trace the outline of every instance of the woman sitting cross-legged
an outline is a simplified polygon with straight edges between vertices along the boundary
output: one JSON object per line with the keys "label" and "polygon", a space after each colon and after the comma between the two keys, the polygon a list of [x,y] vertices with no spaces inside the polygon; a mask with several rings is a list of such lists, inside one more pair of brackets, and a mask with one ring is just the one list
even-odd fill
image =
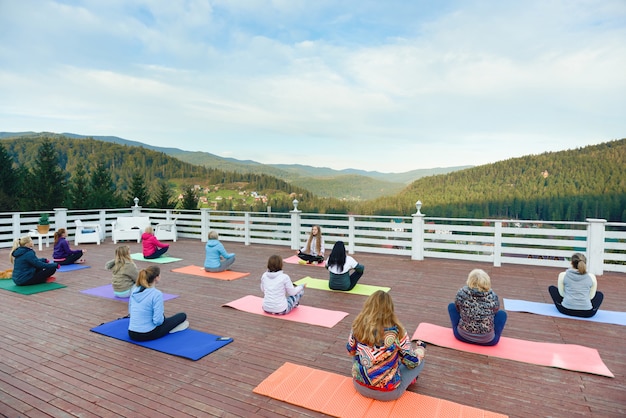
{"label": "woman sitting cross-legged", "polygon": [[346,250],[343,241],[337,241],[334,246],[328,259],[325,266],[329,271],[329,288],[333,290],[349,291],[354,288],[364,272],[364,265],[360,264],[352,257],[346,254]]}
{"label": "woman sitting cross-legged", "polygon": [[16,285],[21,286],[31,285],[54,281],[53,275],[59,266],[57,263],[49,263],[47,259],[37,257],[33,248],[32,238],[29,236],[24,236],[15,240],[11,251],[10,260],[14,266],[12,274],[12,279]]}
{"label": "woman sitting cross-legged", "polygon": [[499,298],[491,288],[490,278],[486,272],[480,269],[474,269],[469,274],[466,284],[457,293],[454,303],[449,303],[448,310],[454,335],[458,340],[479,345],[492,346],[498,343],[506,322],[507,316],[506,312],[500,309]]}
{"label": "woman sitting cross-legged", "polygon": [[54,261],[61,265],[68,265],[76,263],[84,263],[85,260],[82,257],[85,251],[78,249],[72,251],[66,238],[66,228],[59,228],[54,234],[54,244],[53,257]]}
{"label": "woman sitting cross-legged", "polygon": [[586,257],[580,253],[574,253],[571,259],[571,268],[559,274],[557,286],[549,286],[549,292],[557,309],[563,314],[571,316],[582,317],[586,318],[593,317],[597,312],[603,300],[603,293],[597,290],[597,280],[595,275],[587,272]]}
{"label": "woman sitting cross-legged", "polygon": [[169,244],[165,244],[160,242],[156,237],[153,232],[152,226],[147,226],[141,238],[142,240],[143,257],[146,259],[155,259],[160,257],[167,252],[169,248]]}
{"label": "woman sitting cross-legged", "polygon": [[424,365],[425,348],[426,344],[418,340],[411,342],[405,329],[396,316],[393,302],[389,294],[379,290],[372,294],[365,302],[362,310],[353,321],[351,333],[347,345],[348,352],[353,358],[352,368],[353,384],[358,393],[366,397],[382,401],[391,401],[399,398],[411,384],[415,383]]}
{"label": "woman sitting cross-legged", "polygon": [[225,249],[224,245],[219,241],[218,231],[212,230],[208,234],[208,240],[205,246],[205,256],[204,269],[208,272],[221,272],[230,269],[230,267],[235,261],[235,253],[228,253]]}
{"label": "woman sitting cross-legged", "polygon": [[267,313],[283,315],[289,313],[293,308],[297,307],[304,292],[305,285],[294,286],[289,276],[283,272],[283,261],[281,257],[277,255],[273,255],[268,258],[267,271],[261,276],[261,289],[264,293],[262,309]]}
{"label": "woman sitting cross-legged", "polygon": [[115,296],[122,298],[129,297],[132,288],[135,284],[138,276],[138,270],[136,265],[131,258],[130,253],[130,248],[126,245],[121,245],[116,248],[115,253],[115,259],[108,261],[105,265],[105,269],[112,271],[112,285]]}
{"label": "woman sitting cross-legged", "polygon": [[170,317],[164,317],[164,304],[162,291],[155,289],[160,280],[160,268],[157,266],[150,266],[139,272],[136,284],[132,289],[129,301],[129,313],[130,317],[128,333],[130,339],[137,341],[147,341],[156,339],[164,336],[170,333],[181,331],[187,329],[189,324],[185,313],[178,313]]}

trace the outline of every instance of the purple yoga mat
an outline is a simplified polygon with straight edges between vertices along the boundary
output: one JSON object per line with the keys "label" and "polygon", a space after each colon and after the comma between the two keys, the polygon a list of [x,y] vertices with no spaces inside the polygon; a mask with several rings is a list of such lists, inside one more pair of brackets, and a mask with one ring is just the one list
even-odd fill
{"label": "purple yoga mat", "polygon": [[[90,289],[82,290],[81,293],[104,298],[111,299],[119,301],[128,302],[129,298],[122,298],[115,296],[111,283],[106,285]],[[163,300],[166,301],[178,297],[178,295],[169,294],[163,293]]]}

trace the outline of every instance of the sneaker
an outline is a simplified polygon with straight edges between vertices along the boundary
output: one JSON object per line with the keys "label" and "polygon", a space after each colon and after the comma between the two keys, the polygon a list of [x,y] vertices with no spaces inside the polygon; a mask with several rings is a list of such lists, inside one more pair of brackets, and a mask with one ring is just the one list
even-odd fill
{"label": "sneaker", "polygon": [[303,265],[307,264],[307,263],[306,261],[301,259],[301,260],[298,261],[298,264]]}
{"label": "sneaker", "polygon": [[170,329],[169,333],[173,333],[185,330],[186,329],[189,327],[189,321],[185,320],[185,321],[181,323],[177,326],[171,330]]}
{"label": "sneaker", "polygon": [[51,276],[46,279],[46,283],[52,283],[56,281],[56,278],[53,276]]}

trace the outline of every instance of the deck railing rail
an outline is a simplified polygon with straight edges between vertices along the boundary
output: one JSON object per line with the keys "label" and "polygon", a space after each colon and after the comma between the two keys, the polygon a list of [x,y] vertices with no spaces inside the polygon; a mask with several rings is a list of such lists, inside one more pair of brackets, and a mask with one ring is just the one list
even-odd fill
{"label": "deck railing rail", "polygon": [[[139,206],[119,209],[74,210],[59,208],[50,211],[51,230],[65,228],[71,240],[75,232],[75,222],[78,218],[85,223],[99,223],[108,240],[111,236],[112,222],[120,216],[149,216],[153,225],[162,222],[176,222],[179,237],[206,241],[209,230],[216,230],[223,241],[241,242],[246,245],[259,244],[282,245],[294,250],[303,246],[313,225],[320,225],[328,254],[335,241],[343,240],[350,255],[361,252],[405,256],[415,260],[422,260],[426,257],[468,260],[492,263],[496,268],[505,263],[566,268],[573,251],[587,255],[589,271],[600,276],[604,271],[626,272],[626,223],[611,222],[601,219],[588,219],[584,222],[449,218],[429,217],[421,213],[419,208],[412,216],[372,216],[305,213],[297,210],[297,202],[290,213],[197,210],[152,209]],[[0,248],[10,248],[15,239],[35,229],[41,212],[0,212]]]}

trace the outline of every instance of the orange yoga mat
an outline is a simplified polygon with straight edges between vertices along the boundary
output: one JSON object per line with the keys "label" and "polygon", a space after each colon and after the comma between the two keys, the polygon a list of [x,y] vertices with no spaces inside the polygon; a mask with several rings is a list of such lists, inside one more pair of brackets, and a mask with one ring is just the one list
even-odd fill
{"label": "orange yoga mat", "polygon": [[203,277],[216,279],[223,280],[234,280],[248,276],[251,273],[247,272],[237,272],[228,270],[221,272],[206,272],[203,267],[192,265],[184,267],[172,269],[172,272],[174,272],[198,276]]}
{"label": "orange yoga mat", "polygon": [[483,346],[461,342],[455,338],[451,328],[443,327],[428,323],[420,323],[412,338],[417,339],[436,345],[468,352],[532,364],[588,373],[611,377],[615,377],[603,362],[597,350],[583,346],[570,344],[563,344],[536,342],[510,338],[502,337],[496,346]]}
{"label": "orange yoga mat", "polygon": [[347,312],[329,310],[308,306],[300,305],[287,314],[283,315],[275,315],[264,312],[262,308],[263,299],[254,295],[249,295],[228,303],[221,305],[250,313],[262,315],[274,318],[299,322],[331,328],[348,315]]}
{"label": "orange yoga mat", "polygon": [[396,417],[429,417],[488,418],[505,417],[507,416],[452,402],[411,392],[406,392],[398,400],[386,402],[378,401],[363,397],[353,387],[352,378],[287,362],[260,383],[252,392],[335,417],[369,417],[373,418]]}

